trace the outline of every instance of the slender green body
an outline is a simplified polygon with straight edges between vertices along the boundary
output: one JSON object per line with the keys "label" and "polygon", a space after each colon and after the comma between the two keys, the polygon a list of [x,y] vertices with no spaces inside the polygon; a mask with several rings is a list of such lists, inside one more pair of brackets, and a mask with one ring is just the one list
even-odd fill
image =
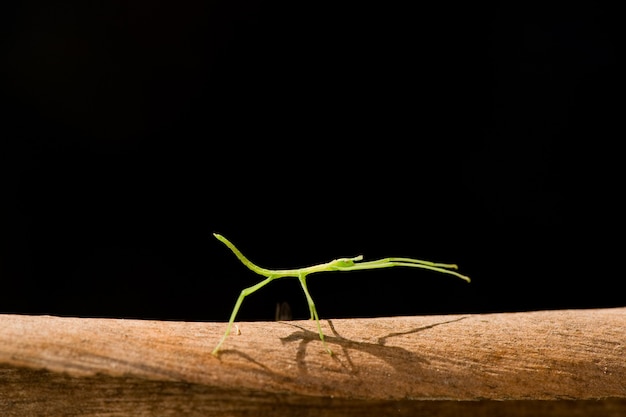
{"label": "slender green body", "polygon": [[247,259],[231,242],[221,235],[214,233],[214,236],[228,247],[244,265],[254,272],[267,278],[258,283],[241,291],[231,314],[225,333],[213,351],[212,355],[217,355],[222,345],[230,333],[237,314],[245,297],[255,292],[276,279],[288,277],[298,278],[308,303],[311,316],[316,322],[320,338],[326,350],[332,355],[332,352],[325,343],[324,336],[316,309],[306,284],[306,278],[309,274],[322,272],[339,271],[350,271],[383,268],[398,266],[415,267],[431,270],[456,276],[470,283],[470,278],[455,271],[458,267],[454,264],[448,264],[436,263],[408,258],[387,258],[374,261],[362,262],[363,256],[359,256],[351,258],[341,258],[322,264],[296,269],[271,270],[259,267]]}

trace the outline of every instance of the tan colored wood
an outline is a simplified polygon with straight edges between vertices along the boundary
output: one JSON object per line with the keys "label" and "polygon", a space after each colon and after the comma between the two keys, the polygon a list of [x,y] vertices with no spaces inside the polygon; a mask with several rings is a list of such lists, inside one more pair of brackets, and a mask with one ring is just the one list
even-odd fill
{"label": "tan colored wood", "polygon": [[507,411],[556,406],[574,416],[580,410],[623,413],[626,408],[626,308],[546,311],[538,312],[336,320],[323,320],[323,327],[334,356],[326,354],[319,340],[314,321],[237,323],[242,334],[229,337],[218,359],[209,354],[225,329],[225,323],[180,322],[0,315],[0,416],[23,415],[195,415],[272,415],[277,409],[289,416],[289,410],[312,410],[310,415],[409,415],[438,407],[441,415],[484,413],[486,407],[514,407]]}

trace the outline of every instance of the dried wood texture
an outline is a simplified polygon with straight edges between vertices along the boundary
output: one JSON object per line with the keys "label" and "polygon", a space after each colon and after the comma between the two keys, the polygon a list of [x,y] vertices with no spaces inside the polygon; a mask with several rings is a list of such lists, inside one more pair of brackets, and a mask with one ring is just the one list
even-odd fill
{"label": "dried wood texture", "polygon": [[417,412],[436,412],[440,415],[481,415],[490,409],[519,416],[522,409],[534,413],[546,408],[554,415],[582,415],[599,412],[605,415],[622,415],[626,409],[626,308],[549,311],[476,315],[405,317],[322,321],[328,343],[336,355],[328,356],[319,341],[314,321],[238,323],[242,335],[231,335],[218,359],[209,354],[224,330],[225,323],[180,322],[0,315],[0,416],[25,415],[138,415],[318,415],[413,415]]}

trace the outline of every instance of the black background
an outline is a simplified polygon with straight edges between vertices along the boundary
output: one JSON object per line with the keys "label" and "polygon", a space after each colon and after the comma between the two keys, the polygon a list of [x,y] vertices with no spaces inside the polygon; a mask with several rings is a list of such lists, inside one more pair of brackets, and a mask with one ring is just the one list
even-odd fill
{"label": "black background", "polygon": [[[621,230],[621,195],[623,71],[618,70],[615,14],[598,3],[461,2],[451,3],[224,1],[167,2],[135,0],[120,2],[14,2],[2,6],[2,58],[0,88],[2,102],[0,312],[14,313],[225,321],[240,290],[259,280],[210,234],[217,231],[232,240],[253,262],[272,269],[304,266],[364,253],[366,261],[396,255],[458,264],[473,282],[419,270],[396,269],[311,275],[308,285],[323,318],[624,306]],[[289,301],[296,318],[307,318],[307,305],[296,280],[277,281],[245,301],[239,319],[273,319],[276,302]]]}

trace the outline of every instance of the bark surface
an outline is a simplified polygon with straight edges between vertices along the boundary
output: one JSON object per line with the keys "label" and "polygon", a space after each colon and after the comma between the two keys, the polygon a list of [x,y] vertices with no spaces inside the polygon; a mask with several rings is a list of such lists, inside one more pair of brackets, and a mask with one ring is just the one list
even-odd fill
{"label": "bark surface", "polygon": [[495,414],[505,411],[511,415],[540,412],[552,415],[585,415],[598,412],[608,415],[618,415],[626,410],[626,308],[546,311],[518,313],[322,320],[326,340],[334,355],[328,355],[320,342],[314,321],[237,323],[242,334],[229,336],[218,358],[210,353],[225,329],[225,323],[213,323],[71,318],[44,316],[0,315],[0,416],[45,415],[137,415],[293,415],[413,415],[417,412],[436,412],[440,415],[483,415],[493,409]]}

